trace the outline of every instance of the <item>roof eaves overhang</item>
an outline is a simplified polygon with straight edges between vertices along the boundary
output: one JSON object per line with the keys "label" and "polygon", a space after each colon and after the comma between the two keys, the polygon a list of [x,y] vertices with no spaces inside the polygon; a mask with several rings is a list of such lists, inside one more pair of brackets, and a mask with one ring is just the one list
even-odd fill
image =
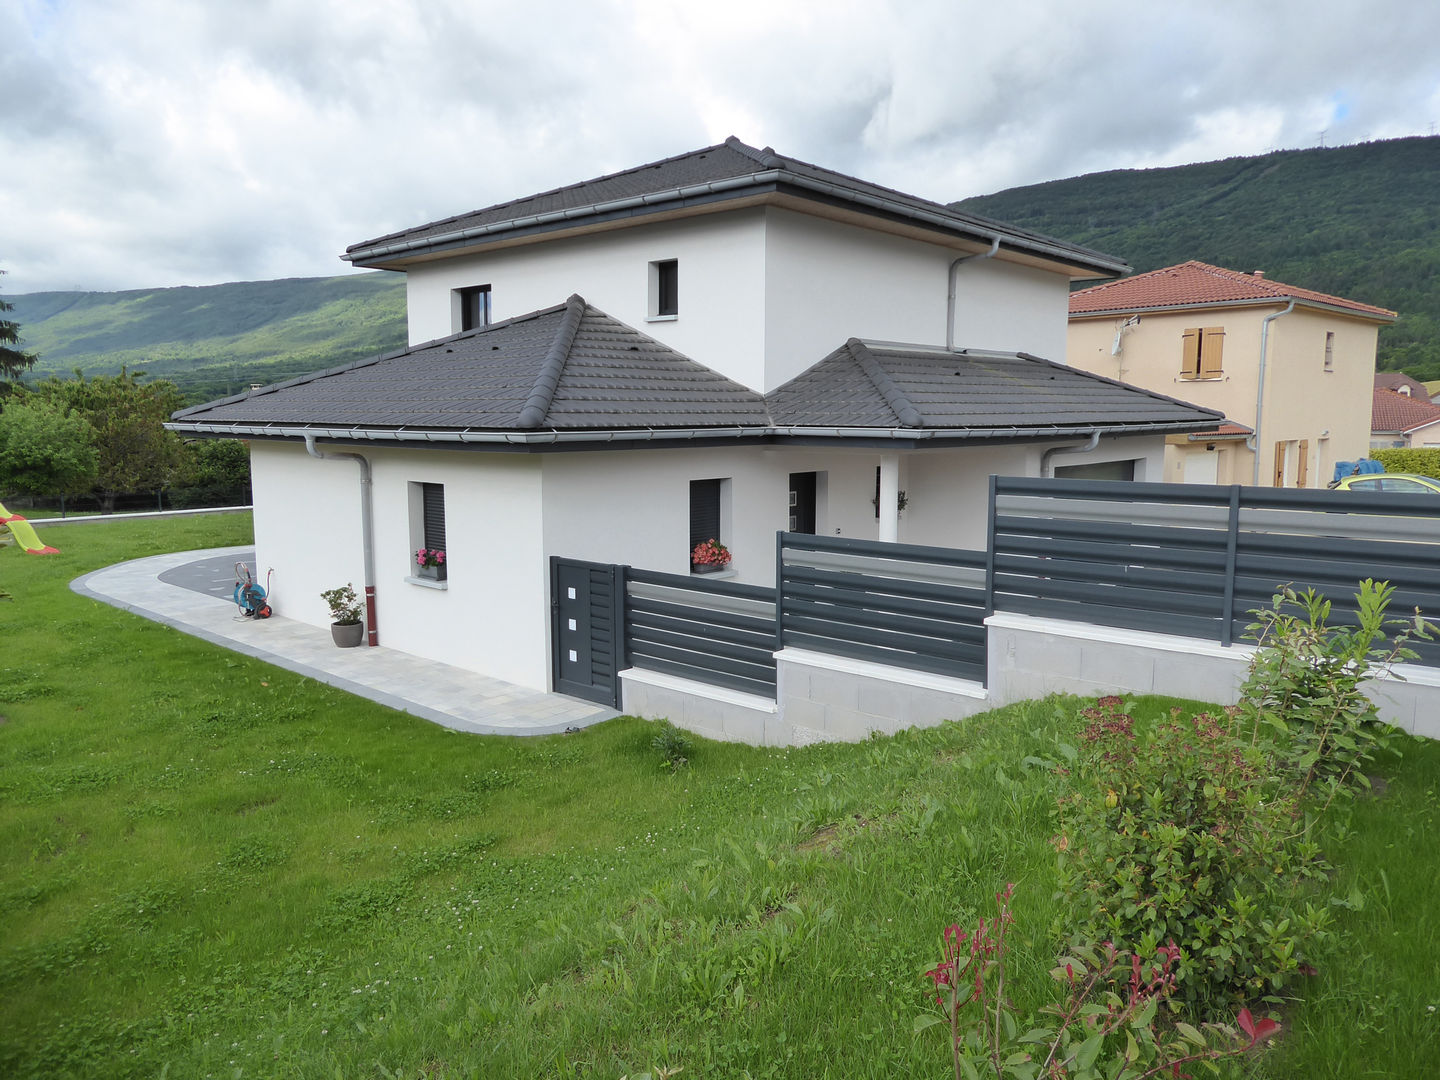
{"label": "roof eaves overhang", "polygon": [[646,194],[499,221],[446,232],[350,249],[340,257],[359,267],[386,268],[420,257],[513,236],[538,233],[691,207],[695,208],[783,188],[800,190],[843,206],[860,206],[889,218],[915,221],[949,234],[992,243],[998,236],[1004,249],[1035,255],[1102,276],[1121,275],[1131,268],[1122,260],[1073,245],[1053,243],[895,200],[781,169],[768,169],[744,175]]}
{"label": "roof eaves overhang", "polygon": [[339,426],[190,421],[170,421],[164,427],[179,434],[208,438],[260,439],[293,441],[316,438],[353,445],[388,445],[531,450],[568,449],[578,450],[650,444],[778,443],[877,445],[941,445],[1009,442],[1018,439],[1053,439],[1087,437],[1093,434],[1120,436],[1187,433],[1214,423],[1211,417],[1190,421],[1164,421],[1123,424],[1036,425],[993,428],[891,428],[802,425],[742,425],[730,427],[620,429],[561,431],[485,431],[446,429],[395,429]]}
{"label": "roof eaves overhang", "polygon": [[1341,305],[1329,304],[1297,296],[1277,296],[1271,297],[1161,305],[1117,307],[1094,311],[1073,312],[1069,314],[1069,321],[1110,318],[1124,316],[1235,308],[1283,307],[1293,300],[1297,308],[1319,311],[1379,324],[1389,324],[1395,322],[1398,316],[1392,312],[1385,314],[1357,309]]}

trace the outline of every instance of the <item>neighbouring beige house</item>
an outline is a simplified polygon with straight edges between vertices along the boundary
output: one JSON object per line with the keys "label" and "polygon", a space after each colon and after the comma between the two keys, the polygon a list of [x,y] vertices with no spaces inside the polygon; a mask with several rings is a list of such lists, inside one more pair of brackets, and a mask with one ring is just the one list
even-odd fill
{"label": "neighbouring beige house", "polygon": [[1278,487],[1324,487],[1331,478],[1335,462],[1366,457],[1371,446],[1371,404],[1378,330],[1397,316],[1390,310],[1266,279],[1262,271],[1243,273],[1195,261],[1076,291],[1071,295],[1066,360],[1078,368],[1223,411],[1228,422],[1211,431],[1168,438],[1163,473],[1169,482],[1238,483]]}
{"label": "neighbouring beige house", "polygon": [[1375,449],[1402,448],[1440,448],[1440,405],[1394,390],[1382,388],[1377,385],[1373,392],[1372,413],[1371,447]]}

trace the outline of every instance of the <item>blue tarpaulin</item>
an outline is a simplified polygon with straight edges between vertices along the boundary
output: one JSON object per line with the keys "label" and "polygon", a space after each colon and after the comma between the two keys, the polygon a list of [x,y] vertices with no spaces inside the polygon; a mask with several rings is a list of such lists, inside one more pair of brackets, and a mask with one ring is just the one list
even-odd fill
{"label": "blue tarpaulin", "polygon": [[1332,483],[1333,484],[1348,476],[1381,473],[1386,471],[1384,466],[1381,462],[1371,459],[1364,459],[1356,461],[1336,461]]}

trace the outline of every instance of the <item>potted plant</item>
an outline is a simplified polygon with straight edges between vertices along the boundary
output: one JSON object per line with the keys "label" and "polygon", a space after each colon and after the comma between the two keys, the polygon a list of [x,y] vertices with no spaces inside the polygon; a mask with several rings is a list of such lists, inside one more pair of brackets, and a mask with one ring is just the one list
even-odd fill
{"label": "potted plant", "polygon": [[442,581],[447,580],[446,553],[443,549],[422,547],[415,552],[415,560],[418,576]]}
{"label": "potted plant", "polygon": [[332,638],[337,646],[346,648],[359,646],[364,638],[365,628],[361,617],[362,603],[350,582],[341,587],[324,591],[320,595],[328,606],[332,621]]}
{"label": "potted plant", "polygon": [[718,572],[725,569],[731,562],[732,558],[729,548],[712,538],[696,545],[691,554],[692,572],[698,574]]}

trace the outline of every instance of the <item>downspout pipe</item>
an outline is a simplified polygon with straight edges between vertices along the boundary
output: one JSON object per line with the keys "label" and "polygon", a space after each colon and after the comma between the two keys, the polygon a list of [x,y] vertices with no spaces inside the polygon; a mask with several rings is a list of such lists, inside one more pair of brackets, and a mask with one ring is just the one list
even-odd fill
{"label": "downspout pipe", "polygon": [[1097,447],[1101,434],[1100,430],[1095,430],[1090,436],[1088,441],[1083,444],[1048,448],[1042,455],[1039,475],[1043,478],[1051,477],[1053,473],[1052,458],[1062,454],[1076,454],[1090,452]]}
{"label": "downspout pipe", "polygon": [[997,253],[1001,242],[1000,237],[996,234],[988,251],[961,256],[951,262],[948,272],[946,339],[945,347],[947,351],[954,351],[954,334],[957,297],[957,280],[959,267],[966,262],[978,259],[989,259]]}
{"label": "downspout pipe", "polygon": [[370,464],[367,458],[360,454],[347,452],[323,451],[317,448],[315,435],[307,433],[304,437],[306,450],[312,457],[323,460],[352,460],[358,463],[360,470],[362,533],[364,573],[364,589],[367,635],[367,646],[378,646],[378,627],[376,610],[375,567],[373,544],[372,476]]}
{"label": "downspout pipe", "polygon": [[1253,454],[1252,486],[1260,486],[1260,455],[1259,450],[1268,358],[1268,333],[1271,322],[1292,312],[1296,304],[1296,300],[1292,298],[1284,310],[1265,316],[1262,323],[1254,428],[1253,434],[1246,440],[1246,444]]}

